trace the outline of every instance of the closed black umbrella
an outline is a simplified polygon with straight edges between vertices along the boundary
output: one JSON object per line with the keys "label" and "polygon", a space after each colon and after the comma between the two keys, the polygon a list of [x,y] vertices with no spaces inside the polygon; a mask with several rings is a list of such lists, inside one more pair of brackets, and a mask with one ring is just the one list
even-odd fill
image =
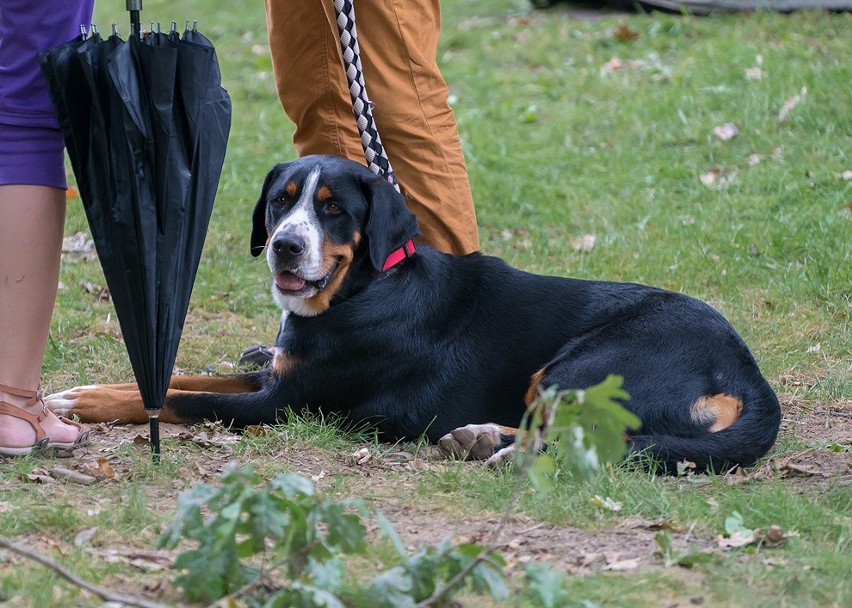
{"label": "closed black umbrella", "polygon": [[99,258],[110,290],[134,373],[151,423],[151,446],[156,457],[159,453],[158,417],[169,383],[222,167],[230,128],[231,102],[222,84],[213,44],[193,27],[179,36],[173,21],[170,33],[140,33],[138,11],[131,11],[131,35],[126,42],[115,32],[104,40],[97,31],[40,54],[40,61],[53,99]]}

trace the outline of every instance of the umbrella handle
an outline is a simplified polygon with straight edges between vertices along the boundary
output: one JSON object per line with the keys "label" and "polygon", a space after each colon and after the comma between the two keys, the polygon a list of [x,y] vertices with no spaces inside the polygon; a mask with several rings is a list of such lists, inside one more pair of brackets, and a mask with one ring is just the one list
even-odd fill
{"label": "umbrella handle", "polygon": [[142,0],[126,0],[126,10],[130,12],[131,34],[132,36],[141,37],[140,14],[139,14],[142,9]]}

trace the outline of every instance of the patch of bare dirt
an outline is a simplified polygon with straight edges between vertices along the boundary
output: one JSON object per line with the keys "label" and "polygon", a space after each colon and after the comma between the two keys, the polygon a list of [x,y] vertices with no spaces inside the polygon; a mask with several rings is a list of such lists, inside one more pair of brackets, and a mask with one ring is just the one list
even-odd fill
{"label": "patch of bare dirt", "polygon": [[792,396],[781,396],[783,415],[781,436],[806,445],[805,449],[794,453],[772,457],[766,465],[775,468],[782,477],[803,488],[828,482],[852,483],[852,400],[840,400],[830,403],[818,403],[808,402]]}
{"label": "patch of bare dirt", "polygon": [[[457,542],[473,542],[494,547],[507,561],[509,568],[532,562],[547,563],[554,568],[576,574],[582,574],[597,571],[628,571],[640,568],[661,567],[661,561],[653,555],[657,548],[655,536],[661,529],[668,528],[666,523],[634,519],[623,522],[616,529],[602,530],[588,530],[539,522],[522,514],[509,518],[495,543],[492,536],[502,523],[497,516],[469,517],[456,521],[446,521],[446,515],[440,508],[419,504],[415,508],[409,504],[401,505],[398,500],[381,501],[379,507],[392,523],[410,551],[427,544],[434,544],[448,537]],[[682,532],[673,532],[673,547],[678,550],[691,551],[714,550],[711,543]]]}

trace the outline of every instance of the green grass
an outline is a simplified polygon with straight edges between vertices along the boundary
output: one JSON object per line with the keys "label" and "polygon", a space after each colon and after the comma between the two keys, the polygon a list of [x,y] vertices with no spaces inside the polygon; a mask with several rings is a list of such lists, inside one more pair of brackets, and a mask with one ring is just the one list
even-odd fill
{"label": "green grass", "polygon": [[[822,13],[731,15],[696,18],[667,15],[617,15],[583,21],[563,9],[532,12],[524,0],[445,0],[440,62],[451,91],[477,208],[483,250],[533,272],[648,283],[683,291],[710,302],[730,319],[751,347],[767,377],[782,397],[816,407],[852,399],[850,323],[852,284],[852,182],[838,177],[852,168],[851,15]],[[571,598],[609,606],[685,605],[699,596],[706,606],[843,606],[852,603],[852,489],[848,477],[810,484],[773,476],[734,486],[724,478],[662,479],[614,466],[592,484],[562,478],[548,496],[523,489],[516,511],[530,521],[606,534],[629,519],[664,520],[712,545],[731,512],[739,511],[750,528],[776,525],[799,534],[779,549],[735,550],[691,570],[656,568],[568,577]],[[176,366],[185,372],[228,371],[246,345],[273,340],[279,315],[269,296],[267,266],[249,255],[249,217],[262,180],[271,164],[294,157],[292,130],[276,98],[266,45],[263,6],[214,0],[147,0],[142,19],[200,18],[200,28],[215,40],[234,111],[229,150]],[[209,455],[195,445],[168,443],[162,464],[152,466],[145,451],[126,445],[115,451],[132,472],[90,487],[21,483],[34,469],[64,464],[43,459],[4,461],[0,471],[0,534],[19,538],[51,554],[82,575],[110,586],[138,589],[151,580],[168,580],[170,573],[134,571],[73,546],[77,533],[97,526],[94,547],[150,549],[174,507],[175,495],[199,479],[195,464]],[[274,433],[243,439],[229,455],[268,477],[283,469],[325,476],[318,485],[333,496],[357,496],[447,522],[497,518],[515,481],[510,473],[459,463],[431,463],[425,469],[376,468],[368,475],[339,463],[365,444],[378,462],[399,448],[420,455],[423,445],[385,446],[366,433],[344,433],[320,420],[291,417]],[[113,308],[79,286],[106,284],[96,262],[65,262],[44,373],[46,388],[132,379]],[[98,604],[69,585],[59,585],[41,568],[0,553],[0,594],[30,606]],[[786,430],[775,451],[781,456],[830,451],[834,440],[803,439]],[[114,20],[127,29],[122,3],[100,2],[97,9],[102,31]],[[716,167],[734,178],[725,188],[707,188],[699,179]],[[71,200],[66,234],[87,229],[79,201]],[[806,87],[807,92],[782,125],[777,118],[783,103]],[[712,128],[733,121],[740,133],[728,142],[713,137]],[[570,240],[589,234],[597,237],[592,251],[576,251]],[[641,37],[622,43],[612,33],[623,22]],[[594,505],[595,495],[622,503],[618,513]],[[615,57],[635,67],[609,72],[604,67]],[[763,77],[749,80],[745,70],[760,66]],[[384,563],[386,548],[378,546],[373,563]],[[795,421],[802,412],[790,409],[784,417]]]}

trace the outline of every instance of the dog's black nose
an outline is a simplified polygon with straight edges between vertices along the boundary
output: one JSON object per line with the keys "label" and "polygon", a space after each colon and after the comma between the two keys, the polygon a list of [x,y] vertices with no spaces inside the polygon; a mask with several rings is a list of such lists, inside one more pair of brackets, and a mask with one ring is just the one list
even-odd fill
{"label": "dog's black nose", "polygon": [[272,243],[272,248],[275,254],[287,257],[297,257],[303,254],[305,250],[305,242],[303,238],[295,234],[283,234],[276,237]]}

